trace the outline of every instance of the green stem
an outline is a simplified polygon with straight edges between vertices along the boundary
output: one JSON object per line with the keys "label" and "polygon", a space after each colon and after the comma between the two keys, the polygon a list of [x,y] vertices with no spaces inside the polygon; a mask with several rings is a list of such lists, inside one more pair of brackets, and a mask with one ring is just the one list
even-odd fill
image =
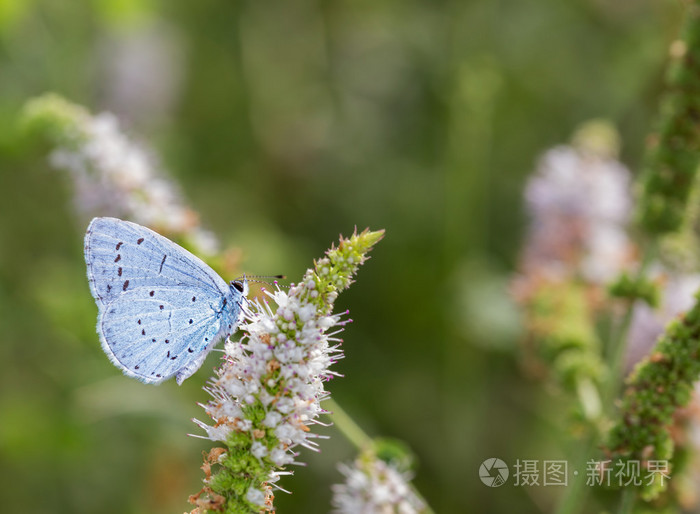
{"label": "green stem", "polygon": [[617,328],[616,335],[612,338],[610,368],[610,374],[608,383],[604,393],[604,411],[609,414],[615,399],[618,395],[623,380],[624,372],[624,358],[627,346],[627,335],[631,322],[634,310],[634,302],[630,302]]}
{"label": "green stem", "polygon": [[[604,392],[603,403],[603,413],[609,413],[621,381],[623,356],[626,345],[626,337],[632,317],[632,304],[630,304],[612,339],[612,360],[610,368],[611,373],[609,385]],[[565,494],[557,507],[556,514],[576,514],[583,508],[588,492],[583,478],[580,474],[567,489]],[[598,433],[590,433],[582,446],[582,450],[574,459],[574,470],[585,469],[586,463],[595,450]]]}
{"label": "green stem", "polygon": [[[626,349],[627,337],[633,314],[633,302],[626,306],[626,310],[611,339],[610,351],[608,355],[610,362],[610,375],[608,384],[603,393],[603,413],[609,415],[614,407],[614,402],[618,395],[624,376],[624,358]],[[556,510],[556,514],[574,514],[580,511],[584,506],[587,490],[583,480],[575,480],[567,489]],[[582,450],[574,460],[576,470],[585,469],[587,461],[591,456],[596,446],[597,434],[589,434]],[[643,277],[648,267],[656,257],[657,253],[656,241],[651,241],[646,248],[643,260],[637,273],[638,278]],[[622,499],[621,507],[631,500],[624,495],[629,493],[625,489]],[[634,504],[634,495],[631,503]]]}
{"label": "green stem", "polygon": [[618,514],[632,514],[633,510],[636,500],[636,489],[627,487],[623,490],[621,498],[620,505],[618,510]]}
{"label": "green stem", "polygon": [[[574,514],[580,511],[584,505],[587,492],[586,481],[585,476],[580,473],[575,477],[572,483],[566,488],[566,492],[556,509],[555,514]],[[587,461],[594,450],[596,437],[590,434],[582,445],[581,450],[574,460],[575,465],[574,470],[585,469]]]}
{"label": "green stem", "polygon": [[328,415],[333,422],[335,427],[339,429],[342,434],[360,451],[367,449],[373,444],[372,438],[365,433],[360,426],[356,424],[352,418],[347,414],[335,400],[329,398],[324,401],[324,408],[331,412]]}
{"label": "green stem", "polygon": [[[610,375],[603,399],[604,403],[604,412],[609,415],[614,407],[614,400],[618,397],[624,378],[624,359],[627,347],[627,337],[634,310],[634,303],[632,301],[627,305],[625,313],[618,327],[617,332],[612,338],[611,350]],[[658,245],[655,238],[647,243],[644,253],[644,256],[637,274],[637,280],[642,279],[646,273],[649,266],[656,258],[658,249]]]}

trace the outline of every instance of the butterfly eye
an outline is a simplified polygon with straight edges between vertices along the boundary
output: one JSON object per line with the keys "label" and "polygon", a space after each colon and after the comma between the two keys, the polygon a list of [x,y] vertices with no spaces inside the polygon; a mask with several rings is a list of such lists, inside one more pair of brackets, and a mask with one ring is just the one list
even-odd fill
{"label": "butterfly eye", "polygon": [[244,289],[243,284],[239,281],[232,281],[231,284],[238,292],[243,293]]}

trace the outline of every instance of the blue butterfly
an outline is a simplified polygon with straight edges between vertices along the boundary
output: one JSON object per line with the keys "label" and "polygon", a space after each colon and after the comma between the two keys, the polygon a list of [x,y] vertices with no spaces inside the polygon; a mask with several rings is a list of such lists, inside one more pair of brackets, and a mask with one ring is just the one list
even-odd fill
{"label": "blue butterfly", "polygon": [[175,375],[179,385],[197,370],[217,341],[232,334],[238,325],[243,302],[248,293],[247,279],[233,281],[228,284],[200,259],[170,240],[143,226],[118,219],[104,217],[93,219],[86,231],[84,249],[90,288],[99,310],[97,328],[103,349],[112,362],[127,375],[150,384],[158,384]]}

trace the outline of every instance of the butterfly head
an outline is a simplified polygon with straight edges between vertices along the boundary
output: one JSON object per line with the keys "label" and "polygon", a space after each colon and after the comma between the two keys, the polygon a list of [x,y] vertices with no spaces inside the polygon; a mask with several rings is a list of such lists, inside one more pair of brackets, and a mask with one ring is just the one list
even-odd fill
{"label": "butterfly head", "polygon": [[244,296],[242,297],[247,297],[249,291],[248,282],[244,274],[243,279],[239,279],[231,281],[230,284],[231,289],[236,291]]}

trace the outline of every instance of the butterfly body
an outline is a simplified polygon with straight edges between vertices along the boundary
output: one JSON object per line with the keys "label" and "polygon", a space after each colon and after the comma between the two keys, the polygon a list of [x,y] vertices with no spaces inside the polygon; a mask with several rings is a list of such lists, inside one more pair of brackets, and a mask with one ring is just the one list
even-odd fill
{"label": "butterfly body", "polygon": [[178,385],[195,372],[218,340],[233,333],[238,325],[242,302],[247,293],[246,280],[227,283],[206,264],[188,251],[159,234],[137,224],[113,218],[94,218],[85,234],[85,256],[90,287],[99,309],[97,329],[104,350],[112,362],[127,375],[155,385],[175,375]]}

